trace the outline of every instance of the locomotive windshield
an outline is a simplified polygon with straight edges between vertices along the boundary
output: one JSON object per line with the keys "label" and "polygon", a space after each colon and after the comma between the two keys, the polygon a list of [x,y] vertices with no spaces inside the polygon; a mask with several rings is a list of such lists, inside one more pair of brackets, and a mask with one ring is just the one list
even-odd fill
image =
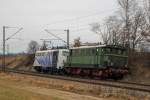
{"label": "locomotive windshield", "polygon": [[125,49],[115,48],[103,48],[103,50],[102,51],[106,54],[112,54],[123,55],[127,55],[127,51]]}

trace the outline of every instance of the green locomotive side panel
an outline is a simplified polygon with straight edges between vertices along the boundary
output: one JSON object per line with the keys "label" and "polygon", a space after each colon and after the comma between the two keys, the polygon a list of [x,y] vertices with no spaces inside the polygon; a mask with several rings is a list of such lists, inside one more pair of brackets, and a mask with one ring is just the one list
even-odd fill
{"label": "green locomotive side panel", "polygon": [[71,63],[74,64],[95,64],[95,56],[79,56],[77,57],[72,57],[72,59]]}
{"label": "green locomotive side panel", "polygon": [[79,67],[77,66],[84,67],[90,67],[91,65],[91,68],[94,64],[95,66],[97,61],[96,56],[96,48],[92,48],[88,49],[76,49],[72,50],[72,57],[71,55],[69,59],[71,59],[70,64],[71,62],[71,66],[76,66]]}
{"label": "green locomotive side panel", "polygon": [[67,66],[72,67],[82,67],[91,68],[95,67],[97,68],[101,68],[112,67],[110,68],[117,67],[124,67],[127,63],[128,56],[127,55],[127,50],[124,48],[120,48],[112,46],[104,46],[102,47],[95,47],[89,48],[91,47],[84,48],[80,48],[72,49],[70,50],[70,54],[68,58],[67,59]]}

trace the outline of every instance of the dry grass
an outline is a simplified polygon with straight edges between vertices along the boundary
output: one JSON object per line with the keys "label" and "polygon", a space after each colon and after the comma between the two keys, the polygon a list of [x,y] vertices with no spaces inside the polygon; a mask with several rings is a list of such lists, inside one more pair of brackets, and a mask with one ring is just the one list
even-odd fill
{"label": "dry grass", "polygon": [[139,54],[133,55],[131,56],[129,64],[130,69],[130,73],[127,77],[126,76],[124,80],[131,81],[131,82],[135,81],[133,82],[143,83],[150,84],[150,53],[148,54],[143,54],[137,55]]}
{"label": "dry grass", "polygon": [[[140,100],[142,99],[137,99],[139,98],[135,96],[137,95],[132,95],[135,92],[131,92],[131,95],[130,96],[130,92],[126,90],[114,89],[111,87],[106,87],[94,85],[81,83],[76,82],[72,82],[63,80],[54,79],[44,78],[32,76],[16,74],[12,74],[10,73],[8,74],[4,73],[0,73],[0,80],[11,80],[12,82],[16,82],[23,85],[25,84],[25,85],[37,87],[49,89],[56,89],[64,91],[67,91],[79,94],[85,95],[89,95],[103,98],[107,98],[107,100]],[[143,98],[142,100],[147,100],[147,94],[139,94],[144,96],[141,97]]]}
{"label": "dry grass", "polygon": [[[64,100],[57,97],[51,97],[43,95],[38,94],[31,92],[19,89],[4,85],[0,85],[0,100]],[[9,85],[8,83],[7,85]]]}
{"label": "dry grass", "polygon": [[[57,84],[53,83],[55,84],[54,86],[50,86],[48,81],[37,78],[37,77],[35,78],[28,76],[12,74],[0,73],[0,100],[106,100],[108,99],[104,99],[96,97],[85,95],[81,95],[76,93],[66,92],[68,91],[57,90],[56,86]],[[73,85],[69,84],[71,85],[66,85],[62,86],[63,88],[71,90],[74,89],[74,85]]]}
{"label": "dry grass", "polygon": [[[15,55],[13,56],[6,56],[6,61],[5,59],[6,63],[6,67],[16,69],[28,70],[32,69],[30,68],[33,64],[34,60],[34,55]],[[2,57],[0,57],[0,67],[2,64]]]}

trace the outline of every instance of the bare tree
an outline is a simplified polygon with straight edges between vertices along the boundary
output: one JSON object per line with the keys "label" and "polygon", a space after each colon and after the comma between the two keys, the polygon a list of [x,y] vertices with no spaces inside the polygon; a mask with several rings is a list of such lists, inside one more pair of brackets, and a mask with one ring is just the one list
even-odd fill
{"label": "bare tree", "polygon": [[[105,20],[103,25],[101,25],[98,23],[91,24],[92,27],[92,31],[100,35],[101,39],[102,39],[104,44],[114,44],[112,45],[122,44],[123,46],[127,46],[131,48],[135,49],[135,46],[136,48],[138,44],[143,43],[144,40],[150,41],[150,6],[150,0],[146,0],[149,1],[149,3],[148,9],[147,11],[146,9],[144,13],[143,10],[136,0],[118,0],[118,4],[120,8],[119,9],[119,15],[118,13],[114,16],[110,16]],[[146,12],[148,13],[145,13]]]}
{"label": "bare tree", "polygon": [[[106,26],[104,27],[104,24],[102,28],[101,25],[99,23],[92,23],[92,24],[90,24],[92,26],[92,29],[91,30],[100,36],[100,40],[102,40],[102,43],[104,43],[104,44],[109,44],[109,38],[110,38],[110,34],[109,33]],[[101,42],[101,41],[100,42]]]}
{"label": "bare tree", "polygon": [[125,47],[126,44],[130,45],[130,41],[131,27],[132,23],[131,25],[132,17],[134,16],[136,9],[137,11],[138,5],[136,1],[137,0],[118,0],[118,2],[120,9],[119,8],[120,15],[119,15],[123,23],[122,34],[122,43]]}
{"label": "bare tree", "polygon": [[143,2],[143,10],[145,17],[146,25],[145,23],[145,27],[144,30],[145,28],[145,33],[143,34],[145,37],[147,42],[149,42],[150,40],[150,0],[143,0],[144,4]]}
{"label": "bare tree", "polygon": [[138,4],[136,0],[118,0],[118,5],[119,3],[121,13],[120,16],[122,17],[120,17],[124,25],[123,30],[122,28],[123,45],[128,44],[129,47],[133,48],[133,51],[137,45],[138,44],[140,44],[145,38],[145,29],[148,27],[144,25],[146,25],[146,21],[143,15],[144,15],[144,14],[141,7]]}
{"label": "bare tree", "polygon": [[101,37],[99,38],[103,40],[101,41],[105,44],[114,45],[120,44],[121,37],[120,34],[121,29],[122,25],[121,21],[115,16],[112,16],[108,17],[105,21],[103,25],[101,25],[97,23],[95,23],[91,24],[92,28],[92,31],[99,35]]}
{"label": "bare tree", "polygon": [[116,45],[121,44],[121,39],[122,37],[121,36],[122,22],[120,19],[119,20],[117,16],[110,16],[106,19],[105,24],[107,27],[107,29],[109,33],[109,44]]}
{"label": "bare tree", "polygon": [[135,15],[133,17],[131,21],[131,27],[130,25],[131,30],[130,39],[130,43],[132,43],[132,47],[134,51],[136,45],[141,43],[144,39],[144,35],[143,35],[145,32],[145,30],[143,30],[145,27],[145,22],[146,24],[145,19],[141,10],[140,10],[138,11],[137,11]]}
{"label": "bare tree", "polygon": [[33,54],[38,50],[39,46],[39,44],[35,41],[31,40],[33,41],[30,41],[29,45],[28,43],[28,52],[29,54]]}
{"label": "bare tree", "polygon": [[47,50],[48,48],[48,44],[47,46],[46,41],[43,41],[43,43],[40,49],[41,50]]}
{"label": "bare tree", "polygon": [[80,47],[81,46],[80,37],[79,37],[75,39],[74,40],[74,45],[72,46],[76,47]]}
{"label": "bare tree", "polygon": [[146,16],[145,16],[149,24],[150,24],[150,0],[143,0],[143,6],[144,10],[143,8],[144,11]]}

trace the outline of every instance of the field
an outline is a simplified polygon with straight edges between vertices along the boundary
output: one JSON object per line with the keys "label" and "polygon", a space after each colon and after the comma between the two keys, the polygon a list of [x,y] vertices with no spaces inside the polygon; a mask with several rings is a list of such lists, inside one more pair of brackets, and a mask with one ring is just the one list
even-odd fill
{"label": "field", "polygon": [[31,82],[31,77],[28,77],[30,81],[22,80],[25,79],[27,79],[27,76],[26,78],[25,78],[21,75],[19,76],[9,75],[1,73],[0,74],[0,100],[117,100],[115,99],[106,99],[91,96],[87,95],[83,95],[75,93],[65,91],[53,88],[47,88],[42,84],[36,84],[35,80],[32,80]]}
{"label": "field", "polygon": [[[102,90],[94,86],[94,87],[91,88],[95,88],[94,91],[89,89],[92,87],[87,85],[85,88],[82,84],[77,84],[73,83],[67,84],[63,81],[61,82],[57,80],[51,80],[53,79],[46,80],[42,78],[43,79],[34,79],[30,77],[25,77],[21,75],[17,76],[9,74],[8,75],[6,74],[0,73],[0,100],[138,100],[136,99],[123,99],[117,96],[117,98],[107,94],[101,95]],[[125,76],[123,80],[127,81],[150,84],[150,58],[150,53],[149,55],[145,54],[146,55],[141,54],[143,55],[137,55],[131,59],[129,63],[130,71],[129,75]],[[35,57],[32,55],[18,55],[16,56],[7,56],[6,59],[6,63],[7,67],[15,69],[28,70],[32,70],[33,58]],[[56,81],[59,88],[58,88],[54,85],[56,85]],[[91,94],[96,94],[96,97],[94,97]],[[0,56],[0,67],[1,65],[1,58]],[[128,96],[124,95],[123,98]],[[143,99],[146,100],[150,100],[148,99]],[[90,93],[91,96],[89,96]]]}
{"label": "field", "polygon": [[36,92],[23,89],[19,88],[20,85],[16,83],[9,81],[0,79],[0,100],[65,100],[57,97],[58,96],[54,97],[56,96],[52,96],[41,94]]}

